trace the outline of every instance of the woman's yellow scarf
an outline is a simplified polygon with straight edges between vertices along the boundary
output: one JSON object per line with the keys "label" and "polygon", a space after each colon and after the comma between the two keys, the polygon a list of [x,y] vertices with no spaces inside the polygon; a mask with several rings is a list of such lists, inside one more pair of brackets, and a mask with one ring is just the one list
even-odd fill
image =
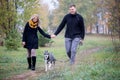
{"label": "woman's yellow scarf", "polygon": [[29,26],[32,28],[37,28],[38,24],[38,22],[34,22],[31,20],[29,20]]}

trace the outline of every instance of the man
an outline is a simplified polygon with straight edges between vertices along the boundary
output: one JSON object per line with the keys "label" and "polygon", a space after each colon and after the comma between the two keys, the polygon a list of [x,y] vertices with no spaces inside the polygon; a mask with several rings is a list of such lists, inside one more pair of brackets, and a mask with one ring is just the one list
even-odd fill
{"label": "man", "polygon": [[79,46],[80,41],[84,40],[85,31],[84,27],[84,23],[83,19],[81,15],[77,13],[76,8],[76,6],[74,5],[70,5],[69,10],[69,14],[65,15],[61,23],[58,28],[54,34],[53,36],[52,34],[52,37],[56,37],[56,35],[58,35],[65,26],[66,25],[65,40],[65,42],[66,52],[70,60],[70,63],[71,65],[75,63],[75,59],[77,48],[78,44]]}

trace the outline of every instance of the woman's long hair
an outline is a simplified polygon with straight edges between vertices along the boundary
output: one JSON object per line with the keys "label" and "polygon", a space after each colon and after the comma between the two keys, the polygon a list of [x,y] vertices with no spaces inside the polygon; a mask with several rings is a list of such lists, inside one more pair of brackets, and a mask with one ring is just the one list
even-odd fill
{"label": "woman's long hair", "polygon": [[40,25],[40,21],[39,16],[38,14],[33,14],[30,19],[31,20],[33,20],[36,16],[38,20],[37,23],[38,21],[38,25]]}

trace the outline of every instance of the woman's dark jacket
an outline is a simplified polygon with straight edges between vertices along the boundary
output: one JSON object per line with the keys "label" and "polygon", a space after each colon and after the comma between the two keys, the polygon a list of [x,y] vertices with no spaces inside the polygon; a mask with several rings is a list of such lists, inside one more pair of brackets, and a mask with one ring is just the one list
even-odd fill
{"label": "woman's dark jacket", "polygon": [[50,35],[46,34],[40,27],[35,28],[31,28],[29,25],[29,22],[27,22],[24,29],[23,35],[22,42],[25,42],[25,44],[24,48],[31,49],[38,49],[38,40],[37,31],[38,31],[45,37],[50,38]]}

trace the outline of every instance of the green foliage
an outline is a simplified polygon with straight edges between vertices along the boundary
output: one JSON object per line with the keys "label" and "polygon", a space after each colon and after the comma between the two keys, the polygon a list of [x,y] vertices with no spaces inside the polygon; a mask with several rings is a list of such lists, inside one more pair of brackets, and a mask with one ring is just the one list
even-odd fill
{"label": "green foliage", "polygon": [[0,3],[1,4],[0,7],[0,16],[1,14],[0,22],[0,32],[1,34],[5,34],[5,35],[9,34],[9,32],[16,24],[16,14],[15,1],[11,0],[1,0]]}
{"label": "green foliage", "polygon": [[21,43],[20,39],[20,35],[17,31],[16,29],[12,29],[6,37],[5,40],[5,47],[9,50],[17,50],[20,46],[20,41]]}
{"label": "green foliage", "polygon": [[[48,43],[48,46],[52,46],[50,45],[54,42],[53,41],[49,39],[44,37],[44,36],[39,33],[38,36],[39,39],[39,43],[38,43],[40,47],[45,47]],[[45,28],[44,31],[46,32]]]}

